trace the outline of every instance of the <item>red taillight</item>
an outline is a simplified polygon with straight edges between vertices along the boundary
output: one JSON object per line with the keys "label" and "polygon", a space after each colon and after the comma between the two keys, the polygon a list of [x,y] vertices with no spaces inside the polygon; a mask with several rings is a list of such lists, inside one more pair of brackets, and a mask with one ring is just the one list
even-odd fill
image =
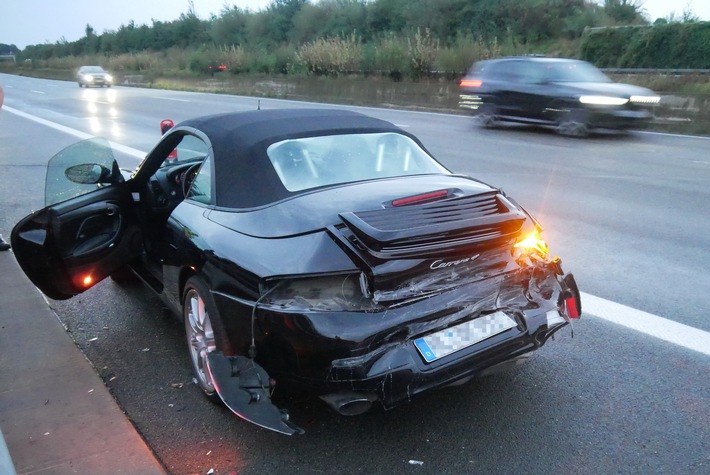
{"label": "red taillight", "polygon": [[482,81],[477,79],[462,79],[460,82],[460,87],[468,87],[477,88],[482,86]]}
{"label": "red taillight", "polygon": [[579,314],[577,302],[575,297],[569,297],[565,299],[565,305],[567,316],[571,319],[580,319],[580,314]]}
{"label": "red taillight", "polygon": [[82,282],[85,287],[88,287],[92,285],[93,281],[93,279],[91,275],[87,275],[83,278]]}
{"label": "red taillight", "polygon": [[440,190],[436,191],[422,194],[399,199],[393,200],[392,203],[393,206],[397,207],[425,201],[429,201],[449,195],[449,190]]}

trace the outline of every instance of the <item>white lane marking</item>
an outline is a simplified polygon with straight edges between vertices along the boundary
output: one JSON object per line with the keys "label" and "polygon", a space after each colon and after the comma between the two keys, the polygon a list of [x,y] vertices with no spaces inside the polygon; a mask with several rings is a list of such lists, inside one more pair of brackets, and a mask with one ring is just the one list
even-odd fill
{"label": "white lane marking", "polygon": [[[582,305],[585,313],[648,335],[710,356],[710,333],[702,330],[598,297],[582,292]],[[93,137],[92,135],[25,113],[10,107],[5,107],[7,111],[12,113],[71,135],[84,139]],[[113,142],[109,142],[115,149],[140,159],[145,156],[145,152]]]}
{"label": "white lane marking", "polygon": [[36,93],[41,94],[46,94],[46,92],[37,90],[32,90],[30,91]]}
{"label": "white lane marking", "polygon": [[710,161],[701,161],[693,160],[690,162],[694,163],[703,164],[709,164],[710,166]]}
{"label": "white lane marking", "polygon": [[184,102],[192,102],[189,100],[185,99],[173,98],[169,97],[151,96],[152,99],[158,99],[175,101]]}
{"label": "white lane marking", "polygon": [[686,138],[697,139],[710,140],[710,137],[704,136],[691,135],[677,134],[658,132],[648,131],[635,131],[636,133],[652,135],[656,135],[663,136],[679,138]]}
{"label": "white lane marking", "polygon": [[[10,107],[3,107],[3,109],[11,113],[54,129],[79,138],[83,140],[95,137],[95,135],[90,134],[55,123]],[[119,151],[141,160],[145,157],[146,153],[144,152],[124,145],[109,141],[109,143],[114,150]]]}
{"label": "white lane marking", "polygon": [[584,315],[589,314],[602,319],[648,335],[710,356],[710,333],[702,330],[667,319],[595,296],[582,292],[581,297]]}

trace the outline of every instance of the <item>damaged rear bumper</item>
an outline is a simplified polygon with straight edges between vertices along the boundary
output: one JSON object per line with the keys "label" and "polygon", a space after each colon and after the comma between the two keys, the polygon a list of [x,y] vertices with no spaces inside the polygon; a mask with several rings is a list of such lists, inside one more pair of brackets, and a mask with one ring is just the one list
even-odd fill
{"label": "damaged rear bumper", "polygon": [[[367,402],[379,401],[386,409],[408,401],[414,395],[439,387],[450,385],[489,372],[492,368],[531,352],[542,346],[556,332],[570,323],[570,318],[578,318],[581,311],[579,292],[573,276],[562,273],[559,265],[546,265],[528,273],[503,275],[459,287],[408,305],[370,314],[317,312],[307,313],[270,312],[259,319],[266,336],[263,348],[281,348],[281,357],[269,361],[269,353],[261,352],[265,366],[274,370],[272,377],[293,379],[325,395],[323,399],[343,414],[352,415],[357,412],[349,402],[355,400],[357,407],[368,407]],[[426,358],[418,341],[430,336],[446,336],[449,331],[496,314],[504,314],[511,324],[434,358]],[[348,406],[348,410],[340,411],[334,399]]]}
{"label": "damaged rear bumper", "polygon": [[518,359],[542,346],[554,333],[569,323],[555,308],[548,311],[525,312],[516,318],[518,325],[482,341],[431,362],[427,362],[415,345],[415,338],[398,344],[379,348],[362,356],[333,360],[327,383],[328,389],[334,393],[347,392],[374,394],[384,408],[388,409],[409,401],[415,395],[440,387],[462,383],[473,377],[487,375],[497,367]]}
{"label": "damaged rear bumper", "polygon": [[[563,273],[557,260],[522,270],[494,276],[400,305],[392,305],[376,312],[310,311],[265,305],[257,310],[256,321],[259,330],[256,342],[256,359],[249,364],[259,369],[244,373],[240,368],[246,367],[233,358],[223,365],[223,377],[215,377],[217,390],[224,401],[241,417],[281,433],[299,433],[299,429],[291,424],[284,412],[270,405],[268,391],[251,381],[291,381],[314,391],[335,410],[344,415],[358,415],[379,402],[386,410],[406,402],[416,395],[440,387],[454,385],[513,364],[546,343],[549,338],[581,314],[579,291],[572,275]],[[436,348],[437,338],[445,339],[462,328],[470,334],[490,325],[497,328],[473,337],[449,351],[445,350],[432,357],[426,356],[420,341],[430,342]]]}

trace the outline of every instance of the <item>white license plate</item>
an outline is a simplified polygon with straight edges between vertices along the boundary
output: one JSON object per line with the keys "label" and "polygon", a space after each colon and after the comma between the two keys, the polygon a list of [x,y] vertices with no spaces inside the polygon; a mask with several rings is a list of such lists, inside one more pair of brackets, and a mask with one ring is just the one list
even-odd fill
{"label": "white license plate", "polygon": [[500,311],[477,318],[415,340],[415,345],[427,363],[441,358],[517,326],[517,322],[503,312]]}

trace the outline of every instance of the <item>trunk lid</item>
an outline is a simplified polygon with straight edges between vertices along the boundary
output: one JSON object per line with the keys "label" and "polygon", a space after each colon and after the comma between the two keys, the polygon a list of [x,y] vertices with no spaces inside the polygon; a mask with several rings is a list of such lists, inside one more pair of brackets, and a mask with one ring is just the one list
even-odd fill
{"label": "trunk lid", "polygon": [[340,213],[341,223],[327,228],[330,234],[368,277],[370,290],[377,302],[391,302],[424,297],[464,283],[489,277],[516,268],[510,253],[510,246],[524,230],[533,224],[528,216],[498,191],[492,191],[469,195],[448,197],[442,200],[398,207],[392,206],[366,211]]}

